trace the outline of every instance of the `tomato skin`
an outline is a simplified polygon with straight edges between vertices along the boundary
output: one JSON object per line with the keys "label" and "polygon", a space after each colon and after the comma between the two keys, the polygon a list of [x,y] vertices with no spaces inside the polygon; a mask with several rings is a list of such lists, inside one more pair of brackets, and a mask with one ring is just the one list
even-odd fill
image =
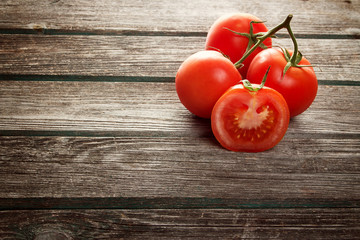
{"label": "tomato skin", "polygon": [[[291,116],[292,117],[296,116],[304,112],[313,102],[316,96],[318,88],[318,82],[314,71],[312,67],[304,67],[300,68],[296,67],[290,67],[283,78],[283,71],[287,63],[283,52],[279,49],[271,48],[273,49],[266,49],[257,55],[250,64],[247,76],[248,80],[252,83],[260,83],[269,66],[271,66],[266,82],[266,86],[275,89],[283,95],[288,104]],[[298,65],[310,65],[309,61],[304,56]]]}
{"label": "tomato skin", "polygon": [[196,53],[187,58],[181,65],[177,73],[175,80],[176,90],[179,98],[182,103],[189,111],[198,116],[204,118],[210,118],[211,116],[212,109],[216,102],[227,89],[241,81],[241,76],[230,60],[226,58],[220,53],[216,51],[205,51],[205,50]]}
{"label": "tomato skin", "polygon": [[[273,89],[265,87],[256,92],[251,92],[245,88],[241,83],[232,87],[224,93],[214,106],[211,118],[211,125],[214,136],[223,147],[231,151],[258,152],[264,151],[270,149],[279,143],[284,136],[288,128],[290,117],[289,109],[285,100],[282,95]],[[253,84],[256,88],[259,85]]]}
{"label": "tomato skin", "polygon": [[[253,21],[261,22],[261,20],[255,16],[245,13],[235,13],[233,14],[228,14],[221,17],[215,21],[208,32],[206,40],[205,49],[210,50],[218,50],[229,57],[232,62],[234,63],[241,59],[246,51],[249,41],[247,37],[238,35],[228,30],[229,29],[236,32],[245,33],[250,33],[250,22]],[[246,58],[244,62],[243,61],[244,66],[239,69],[239,71],[244,79],[246,77],[248,68],[252,60],[257,54],[263,50],[262,48],[258,47],[250,56]],[[253,33],[266,32],[268,31],[264,23],[253,23]],[[266,46],[271,47],[272,45],[272,41],[270,37],[263,42]]]}

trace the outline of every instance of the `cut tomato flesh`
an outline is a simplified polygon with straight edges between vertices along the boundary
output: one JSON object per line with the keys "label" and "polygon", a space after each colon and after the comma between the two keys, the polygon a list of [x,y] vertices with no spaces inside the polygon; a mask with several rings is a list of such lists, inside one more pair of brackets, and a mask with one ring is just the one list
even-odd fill
{"label": "cut tomato flesh", "polygon": [[228,123],[226,125],[227,131],[235,133],[231,137],[238,139],[242,139],[254,142],[267,137],[276,124],[275,123],[275,110],[268,105],[267,106],[263,105],[257,109],[252,109],[251,104],[250,107],[245,110],[239,110],[232,114],[229,114],[227,118]]}
{"label": "cut tomato flesh", "polygon": [[288,107],[285,100],[279,93],[272,89],[264,88],[256,92],[251,92],[239,86],[235,86],[226,92],[217,102],[214,107],[212,114],[212,129],[215,136],[222,146],[233,151],[240,151],[255,152],[267,150],[275,146],[284,136],[288,127],[290,116]]}

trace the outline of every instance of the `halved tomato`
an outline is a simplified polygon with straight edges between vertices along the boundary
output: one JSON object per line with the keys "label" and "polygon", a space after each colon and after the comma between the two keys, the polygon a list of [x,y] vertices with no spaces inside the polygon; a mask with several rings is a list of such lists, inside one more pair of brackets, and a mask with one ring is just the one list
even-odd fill
{"label": "halved tomato", "polygon": [[[289,109],[285,100],[281,94],[275,90],[264,86],[261,90],[251,91],[246,88],[241,83],[232,87],[222,95],[216,103],[213,109],[211,119],[211,125],[213,133],[216,138],[223,147],[232,151],[257,152],[268,150],[278,144],[284,136],[288,128],[290,117]],[[260,86],[253,84],[254,89]]]}

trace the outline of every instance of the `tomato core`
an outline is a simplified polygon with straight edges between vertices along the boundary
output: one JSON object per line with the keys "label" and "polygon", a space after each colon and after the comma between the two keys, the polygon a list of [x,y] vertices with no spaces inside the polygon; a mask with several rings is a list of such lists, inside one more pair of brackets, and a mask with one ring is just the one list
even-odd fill
{"label": "tomato core", "polygon": [[229,121],[227,125],[228,131],[234,132],[233,138],[254,142],[255,140],[259,140],[266,137],[269,133],[269,132],[274,126],[275,116],[274,109],[268,105],[264,105],[254,110],[251,105],[248,109],[239,110],[228,117]]}

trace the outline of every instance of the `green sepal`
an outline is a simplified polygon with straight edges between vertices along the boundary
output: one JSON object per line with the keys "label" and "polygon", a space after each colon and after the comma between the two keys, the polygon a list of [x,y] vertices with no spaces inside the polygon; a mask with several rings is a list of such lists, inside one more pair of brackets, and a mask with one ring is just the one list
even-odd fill
{"label": "green sepal", "polygon": [[312,67],[312,65],[298,65],[302,59],[303,57],[302,53],[299,51],[298,50],[298,55],[296,56],[295,67],[300,67],[298,68],[307,67]]}
{"label": "green sepal", "polygon": [[296,63],[297,66],[298,64],[301,60],[302,60],[303,56],[301,52],[299,50],[298,53],[296,57],[295,63]]}
{"label": "green sepal", "polygon": [[222,28],[230,31],[233,32],[233,33],[241,36],[248,37],[249,39],[250,34],[249,33],[245,33],[237,32],[228,28],[224,27]]}
{"label": "green sepal", "polygon": [[210,48],[221,53],[223,56],[229,60],[231,60],[230,57],[223,52],[219,49],[211,46],[208,47]]}
{"label": "green sepal", "polygon": [[245,33],[237,32],[228,28],[224,27],[224,29],[228,30],[237,35],[242,36],[248,38],[248,44],[247,48],[245,52],[246,52],[250,49],[253,44],[253,42],[251,34],[251,29],[250,31],[250,35],[249,33]]}
{"label": "green sepal", "polygon": [[280,49],[281,49],[283,53],[285,58],[287,61],[288,63],[290,61],[291,55],[287,49],[286,48],[280,47]]}
{"label": "green sepal", "polygon": [[[260,41],[257,39],[265,34],[266,33],[261,32],[254,34],[253,31],[253,24],[256,23],[264,23],[264,21],[251,21],[250,24],[250,37],[248,46],[246,50],[246,52],[250,50],[252,46],[256,44],[257,41]],[[263,43],[262,43],[258,46],[263,49],[267,49],[268,47]]]}
{"label": "green sepal", "polygon": [[243,80],[242,81],[242,82],[244,86],[247,90],[255,92],[259,90],[260,89],[254,88],[253,87],[249,80],[245,79]]}
{"label": "green sepal", "polygon": [[[251,21],[250,24],[250,28],[249,33],[245,33],[237,32],[228,28],[224,27],[223,29],[224,29],[228,30],[237,35],[242,36],[248,38],[248,45],[245,52],[247,52],[251,49],[253,45],[255,45],[258,40],[259,42],[258,38],[264,35],[266,33],[259,33],[261,32],[254,34],[253,31],[253,24],[256,23],[265,23],[261,21]],[[263,43],[262,43],[258,46],[263,49],[267,49],[268,47]]]}
{"label": "green sepal", "polygon": [[255,92],[256,92],[263,88],[265,84],[269,71],[271,66],[270,65],[266,72],[264,76],[260,85],[256,88],[254,88],[250,82],[251,81],[245,80],[247,79],[242,80],[242,82],[245,88],[250,91]]}
{"label": "green sepal", "polygon": [[289,61],[288,61],[283,71],[283,77],[284,77],[289,68],[292,67],[292,63]]}
{"label": "green sepal", "polygon": [[291,67],[299,67],[297,68],[306,67],[311,67],[311,65],[299,65],[299,62],[302,60],[303,56],[301,52],[299,50],[296,56],[295,62],[294,64],[291,60],[291,55],[287,49],[280,47],[280,48],[282,51],[287,62],[286,66],[284,68],[283,73],[283,77],[284,77],[286,73],[290,68]]}

